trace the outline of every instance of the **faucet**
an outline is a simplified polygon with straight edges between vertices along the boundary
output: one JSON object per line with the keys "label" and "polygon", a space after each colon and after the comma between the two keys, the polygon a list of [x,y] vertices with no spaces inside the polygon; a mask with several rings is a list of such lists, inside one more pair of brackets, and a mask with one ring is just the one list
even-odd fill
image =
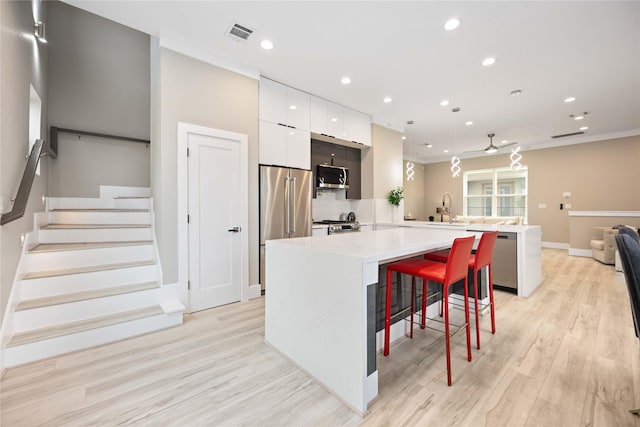
{"label": "faucet", "polygon": [[[449,192],[445,192],[442,199],[442,204],[444,213],[448,214],[449,218],[449,223],[452,223],[452,213],[453,215],[452,208],[452,201],[451,196]],[[448,199],[448,207],[446,207],[445,200]]]}

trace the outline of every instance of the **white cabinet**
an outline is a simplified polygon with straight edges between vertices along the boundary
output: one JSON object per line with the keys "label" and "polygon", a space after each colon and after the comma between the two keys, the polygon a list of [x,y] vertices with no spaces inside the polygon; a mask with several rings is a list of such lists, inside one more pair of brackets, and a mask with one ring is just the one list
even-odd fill
{"label": "white cabinet", "polygon": [[314,227],[312,230],[312,236],[327,236],[328,234],[328,226],[324,226],[318,228]]}
{"label": "white cabinet", "polygon": [[259,90],[259,118],[264,121],[277,124],[281,124],[294,127],[298,129],[309,130],[310,126],[310,95],[304,92],[286,86],[277,82],[267,79],[261,79]]}
{"label": "white cabinet", "polygon": [[338,104],[330,102],[327,102],[327,119],[326,130],[325,134],[329,136],[337,138],[344,139],[344,107]]}
{"label": "white cabinet", "polygon": [[259,147],[259,163],[262,164],[292,167],[310,170],[310,133],[305,130],[296,129],[281,125],[260,120],[259,123],[260,140]]}
{"label": "white cabinet", "polygon": [[352,114],[350,115],[350,119],[353,120],[353,124],[349,127],[351,128],[354,135],[354,141],[358,142],[366,146],[372,146],[371,137],[371,121],[370,117],[366,114],[356,111],[352,110]]}
{"label": "white cabinet", "polygon": [[311,149],[310,135],[309,131],[298,129],[287,128],[286,135],[286,157],[287,159],[286,166],[309,170],[311,169],[310,161]]}
{"label": "white cabinet", "polygon": [[308,131],[310,128],[310,95],[301,91],[287,87],[286,94],[286,120],[285,124],[300,129]]}
{"label": "white cabinet", "polygon": [[345,107],[343,110],[344,124],[343,139],[360,143],[367,146],[371,146],[371,128],[369,115]]}
{"label": "white cabinet", "polygon": [[310,131],[314,133],[322,134],[326,134],[327,120],[327,100],[311,95],[310,98]]}
{"label": "white cabinet", "polygon": [[285,124],[286,120],[286,86],[271,80],[265,79],[261,79],[259,85],[259,119],[265,121],[272,123],[280,123]]}
{"label": "white cabinet", "polygon": [[366,146],[371,146],[371,121],[369,116],[363,113],[323,99],[315,96],[311,96],[310,105],[310,128],[311,132],[333,137],[362,144]]}

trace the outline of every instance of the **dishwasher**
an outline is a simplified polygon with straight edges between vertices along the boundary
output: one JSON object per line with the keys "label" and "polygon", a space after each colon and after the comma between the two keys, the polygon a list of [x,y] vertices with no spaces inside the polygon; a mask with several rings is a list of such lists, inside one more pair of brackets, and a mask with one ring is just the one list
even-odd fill
{"label": "dishwasher", "polygon": [[494,248],[492,268],[494,288],[505,290],[517,294],[518,271],[517,252],[517,233],[507,232],[499,232]]}

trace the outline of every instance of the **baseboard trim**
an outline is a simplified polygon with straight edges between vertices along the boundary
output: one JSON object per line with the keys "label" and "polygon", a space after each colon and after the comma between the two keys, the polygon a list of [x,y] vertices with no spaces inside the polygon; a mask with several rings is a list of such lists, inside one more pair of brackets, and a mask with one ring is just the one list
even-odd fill
{"label": "baseboard trim", "polygon": [[569,248],[568,253],[568,255],[572,256],[587,257],[592,257],[592,250],[590,249],[585,249]]}
{"label": "baseboard trim", "polygon": [[257,298],[259,298],[262,296],[261,291],[261,287],[260,283],[255,285],[250,285],[249,288],[248,298],[249,300]]}
{"label": "baseboard trim", "polygon": [[543,249],[544,248],[555,249],[569,250],[570,248],[568,243],[554,242],[547,242],[543,241],[541,245]]}

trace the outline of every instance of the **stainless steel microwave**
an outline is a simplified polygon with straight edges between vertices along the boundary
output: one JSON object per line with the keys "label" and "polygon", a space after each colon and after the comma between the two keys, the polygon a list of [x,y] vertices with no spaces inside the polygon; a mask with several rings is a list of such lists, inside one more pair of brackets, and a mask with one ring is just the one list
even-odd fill
{"label": "stainless steel microwave", "polygon": [[321,164],[318,164],[316,168],[316,188],[339,189],[349,189],[349,172],[348,168]]}

